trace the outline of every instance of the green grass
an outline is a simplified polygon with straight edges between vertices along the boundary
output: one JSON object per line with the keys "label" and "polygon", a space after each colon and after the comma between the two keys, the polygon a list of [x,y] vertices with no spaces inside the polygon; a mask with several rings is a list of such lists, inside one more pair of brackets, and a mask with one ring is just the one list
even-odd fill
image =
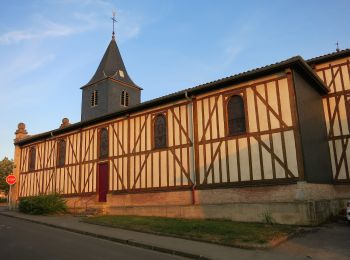
{"label": "green grass", "polygon": [[195,239],[230,245],[235,245],[238,243],[255,243],[262,244],[287,235],[295,231],[297,227],[285,225],[235,222],[227,220],[212,220],[190,219],[178,219],[172,218],[150,217],[127,216],[98,216],[85,218],[82,220],[88,223],[108,226],[139,231],[165,234],[186,238]]}

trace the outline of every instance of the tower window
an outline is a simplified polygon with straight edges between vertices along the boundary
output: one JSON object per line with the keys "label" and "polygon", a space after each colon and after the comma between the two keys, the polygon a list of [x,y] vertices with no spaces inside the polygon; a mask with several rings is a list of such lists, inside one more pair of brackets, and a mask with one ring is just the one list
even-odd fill
{"label": "tower window", "polygon": [[94,90],[91,95],[91,107],[94,107],[98,105],[98,91],[96,90]]}
{"label": "tower window", "polygon": [[121,106],[127,107],[129,102],[127,101],[129,101],[129,97],[128,92],[127,93],[124,89],[121,94]]}
{"label": "tower window", "polygon": [[242,96],[238,95],[233,95],[235,96],[231,96],[227,104],[228,128],[228,134],[232,136],[233,135],[241,134],[246,132],[246,124],[245,115],[244,102]]}

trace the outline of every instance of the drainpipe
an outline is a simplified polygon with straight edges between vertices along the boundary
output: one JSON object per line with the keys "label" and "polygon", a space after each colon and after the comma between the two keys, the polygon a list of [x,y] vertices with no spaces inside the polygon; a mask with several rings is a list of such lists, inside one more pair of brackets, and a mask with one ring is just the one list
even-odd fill
{"label": "drainpipe", "polygon": [[189,130],[190,140],[192,144],[191,146],[190,153],[191,168],[192,174],[191,179],[193,180],[193,184],[191,188],[192,194],[192,203],[193,205],[196,204],[196,198],[195,193],[196,181],[195,164],[194,145],[194,126],[193,107],[193,99],[188,96],[188,92],[186,90],[185,93],[185,98],[190,102],[188,106],[187,107],[190,120],[189,121]]}

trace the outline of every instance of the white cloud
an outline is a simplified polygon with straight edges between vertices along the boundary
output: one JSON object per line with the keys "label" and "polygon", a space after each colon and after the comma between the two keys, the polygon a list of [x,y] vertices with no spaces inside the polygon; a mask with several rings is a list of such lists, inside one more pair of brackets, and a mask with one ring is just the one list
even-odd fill
{"label": "white cloud", "polygon": [[40,17],[38,24],[32,25],[30,29],[14,30],[0,34],[0,44],[7,45],[24,41],[39,39],[60,37],[67,36],[74,34],[79,33],[93,29],[97,26],[97,18],[93,15],[84,15],[74,14],[74,18],[79,21],[74,23],[74,25],[64,24],[51,21]]}

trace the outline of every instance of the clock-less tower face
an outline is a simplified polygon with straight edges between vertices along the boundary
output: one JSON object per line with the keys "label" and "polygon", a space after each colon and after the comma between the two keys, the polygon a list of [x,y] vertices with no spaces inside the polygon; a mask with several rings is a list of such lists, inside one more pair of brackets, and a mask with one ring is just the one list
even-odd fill
{"label": "clock-less tower face", "polygon": [[115,40],[113,37],[103,57],[97,70],[91,80],[86,85],[82,87],[82,103],[81,120],[85,121],[125,109],[129,107],[134,106],[140,103],[141,91],[143,89],[139,87],[132,81],[127,72],[118,48]]}

